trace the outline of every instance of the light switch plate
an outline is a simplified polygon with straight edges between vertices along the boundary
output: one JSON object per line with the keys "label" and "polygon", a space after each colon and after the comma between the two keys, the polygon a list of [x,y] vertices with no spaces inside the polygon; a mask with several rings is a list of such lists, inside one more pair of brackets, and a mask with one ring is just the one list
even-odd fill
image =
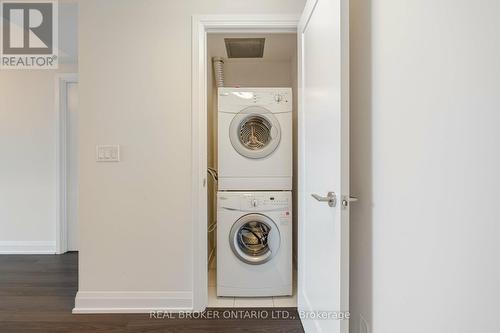
{"label": "light switch plate", "polygon": [[119,162],[120,160],[120,146],[118,145],[97,145],[96,148],[96,161],[99,162]]}

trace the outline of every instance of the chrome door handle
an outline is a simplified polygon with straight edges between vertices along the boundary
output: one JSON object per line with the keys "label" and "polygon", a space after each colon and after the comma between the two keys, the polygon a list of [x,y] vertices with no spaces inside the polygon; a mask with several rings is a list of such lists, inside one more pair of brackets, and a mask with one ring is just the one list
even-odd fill
{"label": "chrome door handle", "polygon": [[342,201],[342,205],[344,208],[348,207],[350,202],[355,202],[359,201],[359,198],[355,196],[344,196]]}
{"label": "chrome door handle", "polygon": [[311,194],[314,199],[321,202],[328,202],[328,205],[331,207],[335,207],[337,202],[337,198],[335,192],[328,192],[326,197],[321,196],[317,194]]}

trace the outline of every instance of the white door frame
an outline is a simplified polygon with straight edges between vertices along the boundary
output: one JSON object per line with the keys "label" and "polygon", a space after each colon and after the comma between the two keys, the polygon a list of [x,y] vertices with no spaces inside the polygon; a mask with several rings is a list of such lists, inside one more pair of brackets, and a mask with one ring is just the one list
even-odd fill
{"label": "white door frame", "polygon": [[192,21],[192,187],[193,255],[192,259],[193,267],[193,310],[203,310],[208,306],[207,241],[207,190],[206,186],[207,180],[207,72],[209,67],[207,61],[207,32],[239,33],[296,33],[300,15],[194,15]]}
{"label": "white door frame", "polygon": [[67,237],[68,228],[67,213],[67,195],[68,191],[67,176],[67,152],[68,130],[67,88],[69,83],[78,83],[78,74],[74,73],[57,74],[55,81],[55,98],[56,120],[56,136],[57,140],[56,149],[56,200],[57,204],[56,227],[56,253],[61,254],[67,252],[68,248]]}

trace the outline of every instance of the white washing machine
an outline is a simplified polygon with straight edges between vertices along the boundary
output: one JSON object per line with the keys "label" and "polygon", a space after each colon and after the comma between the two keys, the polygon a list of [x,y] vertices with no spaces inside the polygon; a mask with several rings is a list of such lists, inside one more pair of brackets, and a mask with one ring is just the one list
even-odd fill
{"label": "white washing machine", "polygon": [[219,190],[292,190],[292,146],[292,88],[219,88],[218,93],[218,160]]}
{"label": "white washing machine", "polygon": [[292,197],[291,192],[218,192],[217,259],[217,296],[227,296],[248,297],[292,295]]}

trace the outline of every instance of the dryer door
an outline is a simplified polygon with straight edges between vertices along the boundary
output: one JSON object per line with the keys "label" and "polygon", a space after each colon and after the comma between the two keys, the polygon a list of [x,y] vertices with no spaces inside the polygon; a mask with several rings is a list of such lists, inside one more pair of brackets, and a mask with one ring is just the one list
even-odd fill
{"label": "dryer door", "polygon": [[233,252],[238,259],[248,264],[257,265],[264,264],[273,258],[279,250],[280,244],[280,236],[278,226],[267,216],[262,214],[253,213],[242,216],[233,225],[230,232],[229,239],[230,245]]}
{"label": "dryer door", "polygon": [[229,134],[231,143],[233,147],[240,155],[253,159],[258,159],[266,157],[275,151],[279,144],[281,139],[281,130],[279,122],[271,112],[263,107],[251,106],[236,114],[230,125]]}

